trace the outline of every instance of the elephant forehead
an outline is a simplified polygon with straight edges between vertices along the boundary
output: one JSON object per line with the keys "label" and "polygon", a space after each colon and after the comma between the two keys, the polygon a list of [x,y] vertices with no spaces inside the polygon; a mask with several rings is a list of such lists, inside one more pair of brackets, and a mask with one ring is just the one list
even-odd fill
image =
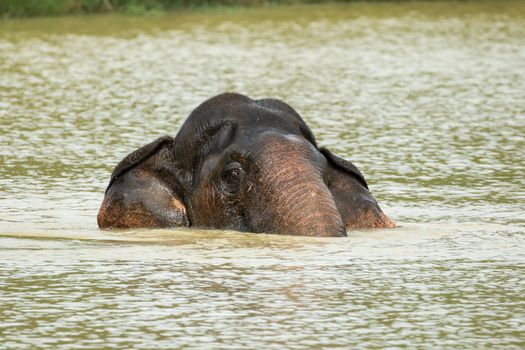
{"label": "elephant forehead", "polygon": [[210,154],[223,151],[231,145],[236,144],[247,149],[252,149],[254,141],[260,135],[270,131],[278,133],[296,135],[316,146],[315,138],[308,127],[301,118],[292,108],[277,100],[265,100],[255,101],[239,94],[224,94],[207,101],[193,111],[183,125],[178,133],[174,143],[174,152],[178,165],[189,171],[198,164]]}
{"label": "elephant forehead", "polygon": [[260,146],[264,146],[269,147],[273,149],[285,150],[289,150],[306,149],[313,152],[317,149],[310,142],[301,135],[296,133],[283,132],[279,130],[274,130],[270,129],[260,133],[254,138],[252,142],[260,147]]}
{"label": "elephant forehead", "polygon": [[220,119],[214,119],[213,122],[205,123],[195,126],[193,130],[184,133],[177,136],[176,144],[177,144],[179,156],[192,158],[196,157],[202,159],[215,152],[221,152],[233,144],[241,145],[249,149],[254,141],[258,139],[260,135],[270,132],[283,135],[295,135],[295,137],[304,139],[305,137],[300,127],[289,121],[281,117],[269,114],[257,115],[246,114],[242,117],[231,117]]}
{"label": "elephant forehead", "polygon": [[301,135],[271,131],[267,131],[262,133],[252,140],[254,152],[252,152],[253,158],[262,161],[273,159],[272,164],[280,164],[282,163],[297,166],[299,162],[306,162],[321,168],[326,167],[326,160],[312,143]]}
{"label": "elephant forehead", "polygon": [[195,110],[188,118],[179,132],[179,137],[191,138],[200,134],[206,129],[213,125],[235,125],[239,130],[239,134],[251,134],[260,132],[269,129],[279,130],[284,132],[302,134],[307,130],[307,134],[310,132],[303,120],[286,111],[274,109],[252,103],[239,103],[235,104],[229,104],[215,108],[201,109]]}
{"label": "elephant forehead", "polygon": [[285,134],[303,135],[302,129],[307,127],[305,124],[299,125],[296,120],[290,119],[278,114],[267,113],[263,114],[254,114],[246,114],[240,121],[241,127],[239,131],[246,136],[251,137],[262,134],[269,131],[273,131]]}

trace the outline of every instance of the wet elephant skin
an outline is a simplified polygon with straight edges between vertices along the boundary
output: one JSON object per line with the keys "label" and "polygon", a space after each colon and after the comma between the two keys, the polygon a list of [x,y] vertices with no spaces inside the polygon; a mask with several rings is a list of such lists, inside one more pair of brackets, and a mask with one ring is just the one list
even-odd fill
{"label": "wet elephant skin", "polygon": [[311,131],[296,111],[284,102],[274,99],[253,100],[243,95],[232,93],[225,93],[209,99],[196,108],[186,120],[175,138],[164,136],[136,150],[123,159],[114,169],[98,215],[99,228],[174,227],[178,226],[225,229],[242,231],[310,236],[346,236],[346,229],[390,228],[396,226],[382,211],[372,195],[362,174],[352,163],[333,154],[328,149],[318,146]]}

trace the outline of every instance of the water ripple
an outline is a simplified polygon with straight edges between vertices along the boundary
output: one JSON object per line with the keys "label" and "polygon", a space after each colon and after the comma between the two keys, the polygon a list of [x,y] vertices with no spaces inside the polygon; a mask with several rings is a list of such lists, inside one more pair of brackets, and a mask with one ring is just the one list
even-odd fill
{"label": "water ripple", "polygon": [[[525,344],[524,262],[525,138],[525,9],[520,2],[493,2],[450,4],[412,2],[401,4],[359,4],[253,10],[145,18],[111,17],[49,19],[0,22],[0,322],[1,348],[132,348],[263,348],[267,349],[342,348],[481,348],[522,349]],[[244,235],[231,232],[180,230],[98,232],[95,218],[111,169],[124,155],[159,136],[174,135],[191,109],[208,97],[224,91],[238,91],[257,98],[278,97],[294,105],[312,127],[319,143],[359,165],[384,210],[403,226],[397,230],[352,232],[343,240]]]}

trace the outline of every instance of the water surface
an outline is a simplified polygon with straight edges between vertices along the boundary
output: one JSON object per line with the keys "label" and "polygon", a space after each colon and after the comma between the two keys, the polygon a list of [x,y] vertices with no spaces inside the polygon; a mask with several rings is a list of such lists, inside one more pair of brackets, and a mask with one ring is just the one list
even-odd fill
{"label": "water surface", "polygon": [[[227,11],[140,18],[109,16],[0,21],[0,349],[38,348],[240,348],[293,349],[316,348],[486,348],[519,349],[525,347],[525,212],[525,4],[501,1],[469,3],[393,3],[311,6]],[[361,169],[385,212],[403,227],[393,230],[353,231],[343,240],[246,234],[224,231],[183,229],[100,232],[96,225],[96,214],[113,166],[126,154],[162,135],[175,135],[187,114],[200,102],[223,91],[237,91],[256,98],[278,97],[294,106],[312,128],[320,144],[353,161]]]}

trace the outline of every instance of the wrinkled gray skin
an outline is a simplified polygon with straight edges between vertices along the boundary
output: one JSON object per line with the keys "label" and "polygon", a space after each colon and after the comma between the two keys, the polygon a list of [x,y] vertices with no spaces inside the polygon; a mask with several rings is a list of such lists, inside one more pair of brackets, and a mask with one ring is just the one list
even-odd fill
{"label": "wrinkled gray skin", "polygon": [[319,148],[309,128],[293,108],[281,101],[273,99],[254,100],[239,94],[227,93],[215,97],[198,106],[186,120],[175,139],[163,137],[133,152],[118,164],[113,173],[98,215],[99,228],[167,227],[184,226],[309,236],[346,236],[346,229],[395,227],[394,223],[382,212],[369,190],[364,177],[353,164],[334,155],[324,148]]}

